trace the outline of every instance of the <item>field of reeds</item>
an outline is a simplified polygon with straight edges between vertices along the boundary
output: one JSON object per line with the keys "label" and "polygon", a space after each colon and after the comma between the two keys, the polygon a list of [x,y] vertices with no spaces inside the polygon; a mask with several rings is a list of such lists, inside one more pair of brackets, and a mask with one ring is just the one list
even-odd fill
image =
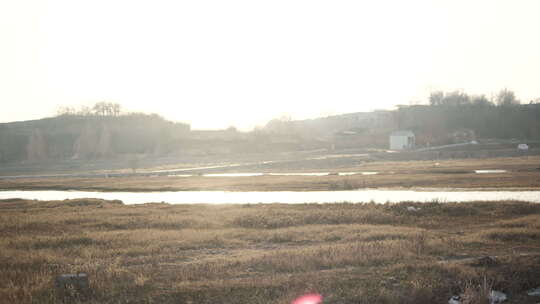
{"label": "field of reeds", "polygon": [[[30,201],[15,199],[0,201],[0,303],[7,303],[217,303],[290,303],[296,297],[306,293],[321,293],[325,303],[446,303],[451,295],[463,294],[464,303],[488,303],[483,295],[493,289],[507,293],[511,299],[506,303],[537,303],[540,299],[526,295],[525,290],[540,286],[540,205],[521,202],[430,203],[372,204],[351,204],[347,203],[288,205],[174,205],[164,204],[124,205],[120,202],[89,199],[57,201]],[[75,290],[62,294],[54,288],[54,278],[59,274],[88,272],[91,287],[86,293]],[[422,208],[411,212],[412,206]]]}

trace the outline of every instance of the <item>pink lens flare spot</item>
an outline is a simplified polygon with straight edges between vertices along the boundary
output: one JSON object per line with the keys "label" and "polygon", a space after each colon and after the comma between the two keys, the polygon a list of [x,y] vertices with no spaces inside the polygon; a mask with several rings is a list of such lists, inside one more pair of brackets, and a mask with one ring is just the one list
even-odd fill
{"label": "pink lens flare spot", "polygon": [[300,297],[293,301],[292,304],[321,304],[323,299],[322,295],[318,294],[307,294],[305,295]]}

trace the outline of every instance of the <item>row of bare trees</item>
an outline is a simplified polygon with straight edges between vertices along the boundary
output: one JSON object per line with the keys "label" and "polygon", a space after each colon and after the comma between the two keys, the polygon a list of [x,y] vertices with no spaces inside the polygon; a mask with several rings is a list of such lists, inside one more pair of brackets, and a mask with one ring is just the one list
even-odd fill
{"label": "row of bare trees", "polygon": [[87,106],[82,106],[78,108],[70,106],[62,106],[58,108],[57,112],[57,116],[118,116],[122,114],[121,105],[117,103],[109,102],[101,101],[103,102],[98,102],[91,107]]}
{"label": "row of bare trees", "polygon": [[451,92],[435,91],[430,94],[429,100],[429,104],[433,106],[453,106],[468,105],[468,104],[484,106],[488,105],[509,106],[519,105],[520,101],[516,97],[515,93],[511,90],[505,88],[501,90],[494,96],[487,98],[486,95],[473,95],[471,96],[460,90],[453,91]]}

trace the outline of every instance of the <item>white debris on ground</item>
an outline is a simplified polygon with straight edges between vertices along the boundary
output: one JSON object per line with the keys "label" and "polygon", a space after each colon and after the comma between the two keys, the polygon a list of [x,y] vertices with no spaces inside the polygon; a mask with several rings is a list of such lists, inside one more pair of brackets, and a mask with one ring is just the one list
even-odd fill
{"label": "white debris on ground", "polygon": [[507,300],[507,295],[504,293],[499,291],[493,290],[492,289],[489,297],[490,303],[490,304],[494,304],[503,302]]}
{"label": "white debris on ground", "polygon": [[407,211],[413,212],[417,212],[418,211],[422,209],[419,207],[417,208],[413,206],[409,206],[408,208],[407,206]]}
{"label": "white debris on ground", "polygon": [[[489,303],[492,304],[502,303],[508,299],[506,294],[502,292],[494,290],[491,290],[491,291],[489,295]],[[448,301],[448,304],[461,304],[462,298],[463,300],[462,296],[457,295],[453,295]]]}
{"label": "white debris on ground", "polygon": [[536,287],[538,288],[534,288],[527,291],[527,294],[530,296],[540,296],[540,287]]}
{"label": "white debris on ground", "polygon": [[[501,303],[507,300],[508,300],[508,296],[504,293],[499,291],[493,290],[491,290],[489,297],[490,304],[494,304]],[[462,298],[462,297],[458,295],[454,295],[448,300],[448,304],[461,304]],[[530,296],[540,296],[540,287],[536,287],[538,288],[534,288],[527,290],[527,295]]]}
{"label": "white debris on ground", "polygon": [[461,304],[461,297],[459,296],[453,296],[448,300],[448,304]]}

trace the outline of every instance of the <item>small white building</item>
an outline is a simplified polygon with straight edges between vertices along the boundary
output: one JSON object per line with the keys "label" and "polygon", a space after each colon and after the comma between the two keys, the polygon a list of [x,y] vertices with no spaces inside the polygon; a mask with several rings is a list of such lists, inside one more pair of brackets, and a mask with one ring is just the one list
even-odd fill
{"label": "small white building", "polygon": [[395,131],[390,134],[390,149],[393,150],[402,150],[413,149],[415,146],[415,136],[413,132],[408,130],[404,130],[402,131]]}
{"label": "small white building", "polygon": [[529,146],[526,144],[519,144],[517,147],[518,151],[525,151],[529,150]]}

